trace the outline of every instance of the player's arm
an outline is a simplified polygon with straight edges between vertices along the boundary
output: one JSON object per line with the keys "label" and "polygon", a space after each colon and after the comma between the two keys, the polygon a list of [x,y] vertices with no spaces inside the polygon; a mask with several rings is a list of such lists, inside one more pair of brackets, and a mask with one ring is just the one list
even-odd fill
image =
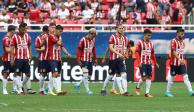
{"label": "player's arm", "polygon": [[76,50],[76,59],[77,63],[81,66],[81,52],[83,51],[83,47],[84,47],[83,41],[80,41]]}
{"label": "player's arm", "polygon": [[35,50],[38,52],[43,52],[45,50],[42,46],[41,48],[41,44],[39,40],[38,42],[38,37],[35,41]]}
{"label": "player's arm", "polygon": [[5,46],[5,52],[10,53],[11,53],[11,49],[10,45],[9,45],[7,40],[6,39],[3,43],[5,44],[2,46]]}
{"label": "player's arm", "polygon": [[138,63],[138,66],[141,67],[142,65],[142,64],[140,60],[141,56],[140,58],[141,54],[141,46],[139,42],[136,46],[136,54],[135,52],[136,56],[136,59]]}
{"label": "player's arm", "polygon": [[11,47],[10,58],[11,56],[10,63],[12,65],[14,65],[14,52],[16,44],[15,38],[13,38],[11,42]]}
{"label": "player's arm", "polygon": [[109,50],[109,48],[107,48],[103,57],[101,63],[104,63],[108,54]]}
{"label": "player's arm", "polygon": [[154,47],[153,48],[151,54],[151,55],[153,62],[157,67],[158,68],[159,68],[159,64],[157,63],[155,54]]}
{"label": "player's arm", "polygon": [[118,57],[124,58],[126,57],[122,56],[124,55],[118,52],[113,48],[113,44],[109,44],[109,48],[110,52],[112,52],[118,55],[120,56]]}
{"label": "player's arm", "polygon": [[64,53],[65,54],[70,57],[72,56],[62,45],[62,50]]}
{"label": "player's arm", "polygon": [[94,61],[95,64],[98,64],[96,53],[96,48],[94,46],[92,50]]}

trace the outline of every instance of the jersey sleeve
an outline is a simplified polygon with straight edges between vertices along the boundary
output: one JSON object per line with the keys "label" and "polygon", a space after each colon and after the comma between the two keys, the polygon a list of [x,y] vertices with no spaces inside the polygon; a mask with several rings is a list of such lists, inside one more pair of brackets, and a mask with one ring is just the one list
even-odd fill
{"label": "jersey sleeve", "polygon": [[170,43],[170,45],[171,51],[175,51],[176,49],[176,44],[174,40],[173,39]]}
{"label": "jersey sleeve", "polygon": [[114,44],[114,42],[113,35],[111,35],[109,39],[109,44]]}

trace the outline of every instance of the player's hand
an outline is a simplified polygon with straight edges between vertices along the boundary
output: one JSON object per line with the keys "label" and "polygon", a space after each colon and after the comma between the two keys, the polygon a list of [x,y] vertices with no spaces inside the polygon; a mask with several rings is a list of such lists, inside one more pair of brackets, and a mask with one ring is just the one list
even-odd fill
{"label": "player's hand", "polygon": [[67,56],[71,58],[72,56],[72,55],[68,53]]}
{"label": "player's hand", "polygon": [[94,59],[94,64],[95,66],[99,64],[98,63],[97,58],[95,61]]}
{"label": "player's hand", "polygon": [[105,63],[106,59],[104,57],[101,62],[101,64]]}
{"label": "player's hand", "polygon": [[184,65],[185,63],[184,59],[179,59],[181,65]]}
{"label": "player's hand", "polygon": [[118,54],[120,58],[125,59],[125,56],[120,53]]}
{"label": "player's hand", "polygon": [[78,62],[78,64],[81,68],[82,67],[82,63],[80,62]]}
{"label": "player's hand", "polygon": [[137,65],[141,68],[142,67],[142,63],[140,63]]}
{"label": "player's hand", "polygon": [[156,67],[159,68],[159,64],[157,63],[156,62]]}
{"label": "player's hand", "polygon": [[12,58],[10,62],[11,66],[15,65],[14,64],[14,60]]}

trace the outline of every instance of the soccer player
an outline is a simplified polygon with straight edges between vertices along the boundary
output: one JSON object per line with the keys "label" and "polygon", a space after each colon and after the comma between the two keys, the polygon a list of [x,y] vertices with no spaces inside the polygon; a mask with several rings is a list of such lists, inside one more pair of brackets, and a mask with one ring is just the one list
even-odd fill
{"label": "soccer player", "polygon": [[133,96],[128,92],[127,87],[127,79],[126,68],[125,59],[128,58],[128,52],[129,42],[128,38],[124,35],[124,27],[120,24],[119,23],[116,27],[116,33],[110,36],[109,41],[109,48],[110,52],[109,63],[109,74],[116,74],[116,78],[115,79],[117,83],[118,87],[120,91],[120,94],[124,96]]}
{"label": "soccer player", "polygon": [[[47,57],[48,63],[49,68],[52,73],[52,75],[49,80],[49,90],[48,94],[51,95],[61,95],[64,93],[60,91],[60,83],[58,79],[57,78],[59,75],[59,70],[60,70],[58,66],[58,59],[57,61],[58,56],[56,55],[58,55],[56,51],[56,47],[58,46],[62,46],[62,44],[61,40],[60,40],[55,36],[56,30],[56,24],[54,23],[50,23],[49,26],[49,34],[47,38],[45,38],[44,42],[43,40],[44,45],[46,45],[48,49],[48,53]],[[53,86],[55,90],[56,90],[57,94],[53,92]]]}
{"label": "soccer player", "polygon": [[[89,88],[88,80],[91,75],[92,75],[92,71],[93,63],[94,61],[94,64],[97,64],[97,59],[96,55],[95,42],[96,30],[95,28],[91,28],[86,36],[82,38],[79,42],[77,50],[76,59],[81,68],[83,72],[83,76],[81,80],[76,84],[75,85],[76,89],[79,94],[80,90],[80,85],[83,81],[87,94],[89,95],[92,95],[93,93]],[[92,58],[93,56],[94,60]]]}
{"label": "soccer player", "polygon": [[191,84],[188,77],[187,70],[185,65],[184,56],[184,49],[185,45],[184,40],[184,30],[182,29],[177,29],[176,35],[177,34],[175,38],[171,40],[170,46],[171,51],[170,64],[170,76],[168,80],[166,92],[166,96],[169,97],[173,97],[173,95],[171,93],[171,88],[173,84],[174,78],[176,75],[177,74],[181,74],[183,75],[183,79],[186,86],[189,92],[190,97],[191,96],[194,96],[194,92],[193,92]]}
{"label": "soccer player", "polygon": [[39,52],[38,61],[38,72],[40,73],[40,77],[39,81],[40,87],[39,95],[45,95],[44,90],[44,82],[45,78],[47,75],[47,74],[49,71],[47,65],[48,67],[48,61],[46,61],[46,56],[48,55],[48,51],[47,46],[43,45],[41,47],[41,44],[45,39],[46,38],[48,37],[48,30],[49,32],[48,26],[44,25],[46,26],[43,26],[42,30],[42,34],[41,34],[36,38],[35,43],[36,51]]}
{"label": "soccer player", "polygon": [[143,83],[145,80],[146,84],[146,88],[145,97],[152,97],[154,96],[150,95],[151,82],[152,72],[152,60],[154,64],[158,67],[159,67],[158,62],[157,64],[154,50],[154,45],[151,41],[150,38],[151,40],[151,33],[152,33],[149,29],[145,29],[144,32],[144,38],[138,42],[136,47],[137,57],[138,65],[140,70],[141,76],[141,77],[138,82],[136,88],[136,94],[139,95],[140,95],[140,87]]}
{"label": "soccer player", "polygon": [[11,40],[13,35],[14,35],[16,27],[12,25],[8,26],[8,31],[6,35],[4,36],[2,46],[3,44],[3,54],[2,58],[3,66],[4,68],[2,72],[3,78],[2,77],[3,90],[3,94],[6,95],[8,94],[7,89],[7,85],[8,79],[7,79],[10,73],[14,72],[14,68],[15,67],[11,66],[10,62],[11,54]]}
{"label": "soccer player", "polygon": [[[18,33],[14,34],[12,38],[11,47],[11,60],[10,62],[12,66],[14,63],[15,69],[16,79],[16,83],[19,89],[18,91],[20,95],[25,95],[25,91],[24,91],[23,87],[27,82],[29,79],[31,74],[30,73],[30,61],[32,57],[31,50],[31,39],[27,32],[27,24],[25,23],[21,23],[19,26]],[[36,92],[31,89],[31,85],[27,87],[27,93],[31,94],[35,94]],[[23,79],[23,83],[21,80],[21,77],[24,72],[25,74],[25,75]]]}
{"label": "soccer player", "polygon": [[[64,53],[65,54],[70,57],[71,57],[71,54],[64,48],[63,44],[61,45],[57,45],[55,49],[56,49],[56,53],[57,57],[56,58],[57,61],[56,64],[57,62],[58,76],[54,77],[57,79],[53,81],[57,81],[54,83],[54,86],[56,86],[58,95],[64,95],[68,92],[64,91],[62,91],[61,88],[61,77],[60,77],[62,65],[61,52],[62,50]],[[56,38],[60,41],[62,42],[62,38],[61,35],[63,31],[63,27],[61,25],[57,25],[56,27],[55,34]]]}
{"label": "soccer player", "polygon": [[[101,91],[101,94],[104,95],[102,96],[107,95],[106,88],[109,82],[114,76],[116,74],[111,74],[107,76],[104,82],[103,87]],[[113,83],[113,85],[111,91],[109,91],[113,94],[120,94],[116,91],[115,87],[116,89],[115,85],[116,87],[116,81],[114,78]],[[131,53],[131,47],[134,46],[134,42],[130,40],[129,43],[128,49],[130,50],[128,50],[131,55],[130,51]],[[102,63],[106,62],[105,61],[105,59],[109,51],[109,48],[107,48],[104,56],[102,60]]]}

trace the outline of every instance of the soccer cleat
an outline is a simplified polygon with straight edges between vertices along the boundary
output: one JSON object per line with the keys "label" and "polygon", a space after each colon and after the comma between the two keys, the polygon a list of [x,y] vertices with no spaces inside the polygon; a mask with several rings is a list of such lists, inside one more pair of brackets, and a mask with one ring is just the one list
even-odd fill
{"label": "soccer cleat", "polygon": [[79,86],[76,82],[74,85],[74,87],[77,93],[80,93],[80,84]]}
{"label": "soccer cleat", "polygon": [[136,95],[138,95],[139,97],[140,93],[140,88],[137,88],[136,86]]}
{"label": "soccer cleat", "polygon": [[53,92],[53,91],[49,91],[48,94],[49,95],[55,96],[58,95]]}
{"label": "soccer cleat", "polygon": [[128,92],[125,92],[121,95],[124,96],[134,96]]}
{"label": "soccer cleat", "polygon": [[101,90],[101,94],[102,96],[106,96],[107,94],[106,90]]}
{"label": "soccer cleat", "polygon": [[8,95],[8,93],[6,89],[3,89],[3,95]]}
{"label": "soccer cleat", "polygon": [[149,98],[154,97],[148,93],[144,95],[146,96],[144,97],[151,97]]}
{"label": "soccer cleat", "polygon": [[89,90],[90,91],[87,91],[88,96],[89,95],[93,95],[93,92]]}
{"label": "soccer cleat", "polygon": [[18,94],[18,90],[12,90],[12,92],[10,93],[14,94]]}
{"label": "soccer cleat", "polygon": [[44,91],[40,91],[39,94],[40,96],[44,96],[44,94],[45,96]]}
{"label": "soccer cleat", "polygon": [[67,91],[59,91],[58,93],[57,91],[57,96],[63,96],[67,94]]}
{"label": "soccer cleat", "polygon": [[165,96],[170,97],[174,97],[170,92],[166,92]]}
{"label": "soccer cleat", "polygon": [[122,89],[120,92],[120,96],[121,95],[125,93]]}
{"label": "soccer cleat", "polygon": [[31,89],[27,89],[27,94],[36,94],[36,91],[34,91]]}
{"label": "soccer cleat", "polygon": [[113,94],[120,94],[116,91],[118,90],[111,89],[110,93]]}
{"label": "soccer cleat", "polygon": [[194,92],[192,91],[190,92],[189,93],[190,96],[194,96]]}

